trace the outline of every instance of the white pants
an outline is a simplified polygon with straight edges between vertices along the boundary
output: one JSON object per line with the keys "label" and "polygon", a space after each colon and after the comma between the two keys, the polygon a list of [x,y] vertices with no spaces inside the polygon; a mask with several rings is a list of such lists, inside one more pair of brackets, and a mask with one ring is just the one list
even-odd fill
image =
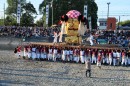
{"label": "white pants", "polygon": [[62,54],[62,60],[65,61],[66,59],[66,55],[64,54]]}
{"label": "white pants", "polygon": [[112,65],[112,58],[109,58],[109,65]]}
{"label": "white pants", "polygon": [[103,65],[106,61],[106,58],[104,56],[103,59]]}
{"label": "white pants", "polygon": [[38,58],[40,58],[40,53],[37,53],[36,56]]}
{"label": "white pants", "polygon": [[113,59],[113,65],[115,66],[117,62],[115,61],[118,59],[114,58]]}
{"label": "white pants", "polygon": [[27,58],[31,58],[31,52],[28,52],[27,56],[29,57]]}
{"label": "white pants", "polygon": [[61,58],[61,54],[59,52],[57,55],[57,58],[61,59],[59,58]]}
{"label": "white pants", "polygon": [[106,63],[109,64],[109,59],[110,58],[106,57]]}
{"label": "white pants", "polygon": [[25,58],[28,54],[28,52],[23,51],[23,56],[25,56]]}
{"label": "white pants", "polygon": [[67,61],[70,61],[70,55],[65,56],[67,57]]}
{"label": "white pants", "polygon": [[97,60],[97,66],[101,66],[101,62],[98,62]]}
{"label": "white pants", "polygon": [[86,62],[88,57],[86,55],[84,58],[85,62]]}
{"label": "white pants", "polygon": [[82,64],[83,63],[85,62],[84,57],[85,56],[80,56],[80,60]]}
{"label": "white pants", "polygon": [[130,58],[128,58],[128,65],[130,65]]}
{"label": "white pants", "polygon": [[80,57],[76,56],[75,55],[74,60],[77,64],[79,62],[79,58]]}
{"label": "white pants", "polygon": [[97,58],[92,56],[91,64],[92,63],[97,63],[96,59]]}
{"label": "white pants", "polygon": [[19,58],[21,57],[21,52],[17,52],[16,54],[18,59]]}
{"label": "white pants", "polygon": [[53,61],[56,61],[57,55],[58,54],[53,54]]}
{"label": "white pants", "polygon": [[36,57],[36,53],[34,52],[32,52],[32,59],[35,59]]}
{"label": "white pants", "polygon": [[52,58],[52,54],[50,54],[52,53],[48,54],[48,60],[51,60]]}
{"label": "white pants", "polygon": [[127,60],[128,59],[124,58],[123,57],[121,65],[122,64],[123,66],[124,62],[126,66],[127,64]]}
{"label": "white pants", "polygon": [[70,61],[73,61],[73,55],[71,53],[70,57]]}
{"label": "white pants", "polygon": [[88,40],[90,41],[90,45],[93,45],[93,41],[92,40]]}

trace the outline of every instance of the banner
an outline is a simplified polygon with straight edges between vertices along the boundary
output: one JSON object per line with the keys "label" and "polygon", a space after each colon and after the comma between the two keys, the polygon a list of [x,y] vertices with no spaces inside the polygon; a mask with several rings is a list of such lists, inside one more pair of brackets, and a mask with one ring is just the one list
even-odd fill
{"label": "banner", "polygon": [[92,30],[91,19],[91,17],[88,17],[89,25],[90,32]]}
{"label": "banner", "polygon": [[17,23],[20,24],[21,12],[21,7],[20,0],[18,0],[17,11]]}
{"label": "banner", "polygon": [[49,13],[49,5],[46,5],[46,24],[48,25]]}
{"label": "banner", "polygon": [[84,5],[84,17],[88,18],[87,17],[87,5]]}

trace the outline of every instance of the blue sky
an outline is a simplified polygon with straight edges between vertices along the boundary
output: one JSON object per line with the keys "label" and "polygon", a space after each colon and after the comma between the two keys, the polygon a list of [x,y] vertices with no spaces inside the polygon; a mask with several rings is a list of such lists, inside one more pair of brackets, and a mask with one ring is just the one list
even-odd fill
{"label": "blue sky", "polygon": [[[130,0],[95,0],[96,4],[97,2],[98,8],[98,18],[106,18],[107,16],[107,11],[108,7],[107,3],[110,2],[109,9],[109,16],[112,17],[110,16],[115,17],[118,19],[120,15],[121,17],[120,16],[121,20],[121,21],[126,20],[130,20]],[[3,17],[4,13],[3,15],[3,10],[4,4],[4,2],[6,7],[7,7],[6,0],[0,0],[0,18]],[[39,4],[44,0],[27,0],[29,3],[29,1],[33,4],[37,11],[38,13],[38,8]],[[43,15],[38,15],[37,19],[41,17]],[[126,16],[123,16],[124,15]]]}

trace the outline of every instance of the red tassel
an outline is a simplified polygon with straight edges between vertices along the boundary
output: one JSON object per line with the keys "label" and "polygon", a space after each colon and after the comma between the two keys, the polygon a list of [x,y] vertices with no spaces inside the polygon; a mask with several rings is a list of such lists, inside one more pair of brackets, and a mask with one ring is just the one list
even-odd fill
{"label": "red tassel", "polygon": [[64,20],[64,15],[62,17]]}

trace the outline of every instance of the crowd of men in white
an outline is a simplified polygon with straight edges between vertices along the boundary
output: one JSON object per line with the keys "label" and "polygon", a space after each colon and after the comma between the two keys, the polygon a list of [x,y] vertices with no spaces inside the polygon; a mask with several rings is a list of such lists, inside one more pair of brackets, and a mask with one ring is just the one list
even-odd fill
{"label": "crowd of men in white", "polygon": [[81,63],[85,63],[85,62],[89,57],[90,59],[92,64],[100,63],[103,64],[112,65],[114,66],[119,65],[123,65],[127,66],[130,65],[130,51],[114,49],[113,50],[111,49],[102,49],[82,48],[78,47],[80,48],[70,47],[63,47],[47,46],[31,45],[27,46],[25,46],[23,51],[22,52],[20,47],[17,47],[17,51],[16,54],[18,57],[22,56],[20,57],[25,57],[29,59],[36,60],[34,59],[42,60],[55,61],[53,62],[58,61],[72,62]]}

